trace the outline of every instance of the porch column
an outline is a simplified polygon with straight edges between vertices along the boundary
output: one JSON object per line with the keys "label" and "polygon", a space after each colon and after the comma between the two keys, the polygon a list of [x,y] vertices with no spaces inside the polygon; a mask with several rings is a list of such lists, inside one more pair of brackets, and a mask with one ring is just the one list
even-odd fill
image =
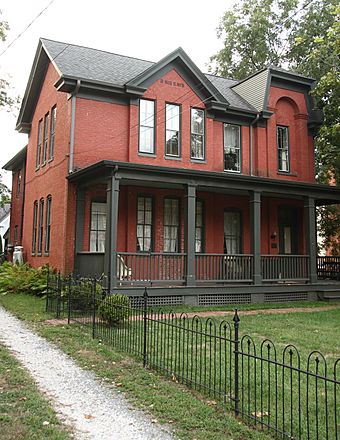
{"label": "porch column", "polygon": [[195,263],[195,237],[196,215],[196,186],[189,184],[187,187],[187,192],[186,197],[187,201],[185,237],[185,248],[187,256],[186,275],[186,286],[196,286]]}
{"label": "porch column", "polygon": [[77,187],[76,196],[76,221],[75,232],[74,265],[74,273],[78,273],[80,269],[78,259],[78,252],[84,251],[83,250],[84,224],[85,206],[85,191],[83,188]]}
{"label": "porch column", "polygon": [[105,271],[108,277],[108,286],[109,290],[117,286],[117,243],[118,221],[119,184],[119,179],[114,175],[109,178],[107,189],[107,217],[105,251]]}
{"label": "porch column", "polygon": [[253,255],[253,281],[254,285],[262,285],[261,255],[261,193],[258,191],[250,191],[250,202],[251,234],[251,251]]}
{"label": "porch column", "polygon": [[317,249],[316,226],[315,201],[313,197],[304,197],[304,215],[306,235],[307,245],[307,250],[309,257],[309,263],[308,267],[309,271],[309,277],[310,283],[317,283]]}

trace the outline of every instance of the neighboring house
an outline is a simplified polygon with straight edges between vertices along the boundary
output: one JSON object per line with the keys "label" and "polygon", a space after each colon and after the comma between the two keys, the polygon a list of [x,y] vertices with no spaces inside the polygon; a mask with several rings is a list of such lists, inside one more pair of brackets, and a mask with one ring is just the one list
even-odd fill
{"label": "neighboring house", "polygon": [[[156,63],[41,38],[39,43],[18,119],[17,130],[29,134],[28,147],[3,167],[14,171],[14,181],[20,169],[25,175],[24,221],[21,241],[27,261],[35,267],[47,263],[65,273],[74,272],[86,275],[107,273],[111,288],[134,295],[145,285],[152,286],[151,293],[165,296],[171,303],[197,301],[201,304],[291,298],[303,299],[320,292],[316,270],[315,206],[340,202],[340,189],[315,183],[313,138],[320,121],[309,94],[314,80],[273,66],[240,81],[203,74],[180,47]],[[22,217],[19,207],[11,223],[20,226]]]}
{"label": "neighboring house", "polygon": [[6,243],[5,242],[5,237],[10,225],[10,203],[6,204],[2,207],[0,207],[0,254],[4,253]]}

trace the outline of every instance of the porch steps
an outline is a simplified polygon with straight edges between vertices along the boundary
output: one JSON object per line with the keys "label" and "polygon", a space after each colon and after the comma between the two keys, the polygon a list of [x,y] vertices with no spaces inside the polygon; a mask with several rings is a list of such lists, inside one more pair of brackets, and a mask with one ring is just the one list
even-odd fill
{"label": "porch steps", "polygon": [[340,288],[336,288],[338,289],[329,289],[317,292],[320,299],[328,301],[340,301]]}

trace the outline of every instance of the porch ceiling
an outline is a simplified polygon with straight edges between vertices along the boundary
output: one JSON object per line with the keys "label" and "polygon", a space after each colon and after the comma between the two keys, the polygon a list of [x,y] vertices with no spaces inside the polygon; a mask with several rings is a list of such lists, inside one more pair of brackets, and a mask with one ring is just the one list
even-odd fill
{"label": "porch ceiling", "polygon": [[104,160],[72,173],[68,176],[68,180],[84,187],[99,183],[106,184],[110,176],[115,175],[123,184],[167,188],[182,188],[188,185],[195,185],[199,190],[228,193],[242,193],[247,194],[252,191],[260,191],[264,196],[275,197],[289,196],[291,198],[313,197],[318,205],[335,204],[340,202],[340,188],[338,187],[318,184],[274,179],[255,176],[238,175],[222,172],[217,172],[183,169],[113,161]]}

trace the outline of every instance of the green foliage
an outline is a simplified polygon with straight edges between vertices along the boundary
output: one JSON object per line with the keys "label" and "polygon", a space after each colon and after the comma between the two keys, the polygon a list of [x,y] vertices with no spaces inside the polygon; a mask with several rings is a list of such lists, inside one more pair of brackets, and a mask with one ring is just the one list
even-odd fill
{"label": "green foliage", "polygon": [[130,301],[128,295],[116,294],[112,294],[114,295],[107,296],[100,305],[98,311],[99,316],[106,322],[110,325],[117,325],[122,323],[130,316],[131,310]]}
{"label": "green foliage", "polygon": [[47,282],[47,272],[48,270],[46,266],[35,269],[26,264],[19,265],[6,262],[0,265],[0,294],[18,293],[19,294],[24,293],[42,297],[46,292]]}
{"label": "green foliage", "polygon": [[10,203],[10,195],[11,193],[9,189],[6,185],[2,183],[2,177],[0,173],[0,207],[3,207],[6,203]]}

